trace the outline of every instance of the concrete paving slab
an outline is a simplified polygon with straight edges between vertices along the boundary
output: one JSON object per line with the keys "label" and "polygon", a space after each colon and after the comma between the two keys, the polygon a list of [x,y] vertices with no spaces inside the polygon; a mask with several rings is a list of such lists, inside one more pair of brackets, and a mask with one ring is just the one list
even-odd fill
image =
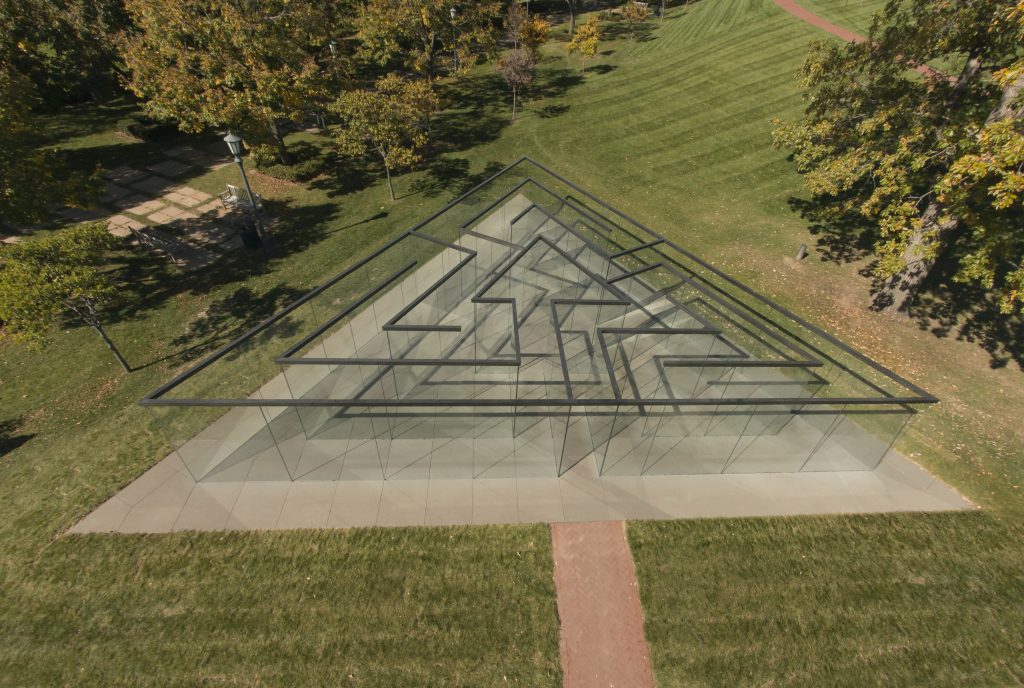
{"label": "concrete paving slab", "polygon": [[171,177],[176,177],[186,172],[191,169],[191,165],[171,159],[162,162],[147,166],[147,169],[160,175]]}
{"label": "concrete paving slab", "polygon": [[154,175],[149,175],[141,179],[132,182],[131,187],[148,194],[156,194],[165,192],[175,186],[175,182],[165,177]]}
{"label": "concrete paving slab", "polygon": [[118,199],[109,204],[111,207],[121,211],[127,211],[131,208],[135,207],[142,203],[145,203],[149,198],[148,196],[134,192],[132,194]]}
{"label": "concrete paving slab", "polygon": [[124,209],[125,212],[138,216],[145,217],[157,211],[166,207],[166,204],[161,201],[144,196],[139,196],[142,200],[135,205]]}
{"label": "concrete paving slab", "polygon": [[588,457],[562,478],[432,479],[285,481],[280,470],[262,471],[249,464],[229,480],[194,482],[175,453],[170,455],[76,524],[70,532],[167,532],[173,530],[246,530],[261,529],[556,522],[890,512],[963,510],[977,508],[953,489],[895,452],[875,471],[821,473],[603,477],[596,474],[596,459]]}

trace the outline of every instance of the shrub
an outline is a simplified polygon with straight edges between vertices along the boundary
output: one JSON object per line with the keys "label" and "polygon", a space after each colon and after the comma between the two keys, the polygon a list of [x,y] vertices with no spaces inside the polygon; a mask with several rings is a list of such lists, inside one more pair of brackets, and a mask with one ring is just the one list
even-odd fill
{"label": "shrub", "polygon": [[272,146],[267,144],[256,144],[250,150],[251,158],[256,166],[262,171],[266,172],[270,168],[278,165],[278,157],[276,149]]}

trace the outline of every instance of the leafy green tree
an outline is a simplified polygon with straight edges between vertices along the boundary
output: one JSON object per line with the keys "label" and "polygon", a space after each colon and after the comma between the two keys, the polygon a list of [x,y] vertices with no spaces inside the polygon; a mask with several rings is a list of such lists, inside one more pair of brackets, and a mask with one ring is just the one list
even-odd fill
{"label": "leafy green tree", "polygon": [[572,38],[566,45],[566,51],[570,54],[579,54],[582,61],[582,72],[586,70],[586,61],[595,57],[598,50],[599,41],[601,36],[597,16],[591,16],[588,21],[577,29]]}
{"label": "leafy green tree", "polygon": [[97,100],[119,91],[120,87],[116,65],[118,58],[115,36],[129,24],[122,0],[0,0],[0,58],[32,81],[43,104],[52,106],[91,98]]}
{"label": "leafy green tree", "polygon": [[0,223],[14,227],[31,225],[45,219],[51,206],[86,206],[90,198],[99,193],[99,181],[97,175],[90,176],[70,169],[57,149],[37,146],[40,135],[32,109],[38,101],[33,85],[30,80],[7,63],[0,66]]}
{"label": "leafy green tree", "polygon": [[629,1],[623,7],[623,17],[628,24],[631,37],[635,37],[635,32],[638,26],[642,24],[650,18],[651,12],[647,3]]}
{"label": "leafy green tree", "polygon": [[519,41],[522,46],[533,53],[535,58],[538,57],[540,46],[548,41],[550,33],[550,24],[539,16],[533,15],[523,24],[520,30],[520,37]]}
{"label": "leafy green tree", "polygon": [[[476,54],[493,54],[496,48],[495,22],[501,13],[502,2],[495,0],[482,0],[454,5],[448,0],[369,0],[360,8],[357,24],[361,55],[384,66],[396,59],[410,69],[432,80],[437,74],[439,57],[454,54],[464,70]],[[458,71],[458,67],[454,64],[451,71]]]}
{"label": "leafy green tree", "polygon": [[91,223],[58,232],[46,238],[4,246],[0,251],[0,321],[4,321],[3,335],[39,347],[44,345],[53,326],[62,316],[72,315],[96,330],[125,372],[132,370],[102,326],[98,309],[116,299],[119,291],[107,265],[108,252],[117,246],[118,240],[107,232],[102,223]]}
{"label": "leafy green tree", "polygon": [[[877,227],[874,243],[878,288],[875,307],[886,310],[908,309],[937,260],[957,261],[956,280],[979,282],[1000,292],[1004,311],[1020,301],[1024,217],[1018,193],[1020,168],[1014,164],[1021,127],[1021,73],[1019,69],[1023,5],[1002,0],[891,0],[875,18],[866,43],[841,45],[821,42],[813,47],[803,68],[803,82],[809,93],[805,119],[797,123],[775,122],[775,144],[793,150],[795,162],[827,218],[861,216]],[[932,70],[914,71],[916,66],[938,63],[958,65],[954,77]]]}
{"label": "leafy green tree", "polygon": [[525,48],[520,48],[508,52],[499,60],[498,71],[502,78],[512,91],[512,121],[516,119],[517,95],[532,83],[535,77],[536,65],[534,54]]}
{"label": "leafy green tree", "polygon": [[427,81],[407,81],[395,75],[389,75],[377,81],[373,90],[367,89],[354,90],[344,93],[332,107],[342,120],[342,125],[337,137],[340,150],[351,157],[373,154],[379,157],[385,169],[391,201],[396,200],[391,175],[392,171],[412,166],[421,160],[421,152],[428,142],[427,127],[430,116],[438,108],[438,100]]}
{"label": "leafy green tree", "polygon": [[147,112],[158,119],[177,119],[184,131],[200,131],[209,126],[226,127],[241,131],[252,143],[273,142],[282,163],[291,163],[279,125],[280,120],[300,121],[308,110],[322,106],[342,83],[350,60],[337,54],[335,35],[344,32],[345,3],[326,3],[310,0],[126,0],[127,8],[138,29],[126,35],[123,45],[124,61],[130,72],[129,86],[144,101]]}

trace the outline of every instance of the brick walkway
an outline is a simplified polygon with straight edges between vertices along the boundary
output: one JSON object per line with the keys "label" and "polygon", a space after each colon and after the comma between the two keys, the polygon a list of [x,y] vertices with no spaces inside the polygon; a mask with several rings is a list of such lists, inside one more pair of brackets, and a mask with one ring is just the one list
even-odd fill
{"label": "brick walkway", "polygon": [[561,654],[563,670],[565,688],[649,688],[653,686],[653,678],[638,594],[634,563],[626,540],[624,523],[620,521],[551,524],[557,603],[561,627]]}

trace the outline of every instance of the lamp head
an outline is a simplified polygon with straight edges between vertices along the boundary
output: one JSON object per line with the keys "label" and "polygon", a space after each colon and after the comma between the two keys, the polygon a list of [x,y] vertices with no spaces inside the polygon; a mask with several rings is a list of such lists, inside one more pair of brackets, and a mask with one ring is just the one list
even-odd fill
{"label": "lamp head", "polygon": [[228,146],[231,153],[235,158],[240,158],[242,151],[242,139],[233,133],[228,133],[223,139]]}

